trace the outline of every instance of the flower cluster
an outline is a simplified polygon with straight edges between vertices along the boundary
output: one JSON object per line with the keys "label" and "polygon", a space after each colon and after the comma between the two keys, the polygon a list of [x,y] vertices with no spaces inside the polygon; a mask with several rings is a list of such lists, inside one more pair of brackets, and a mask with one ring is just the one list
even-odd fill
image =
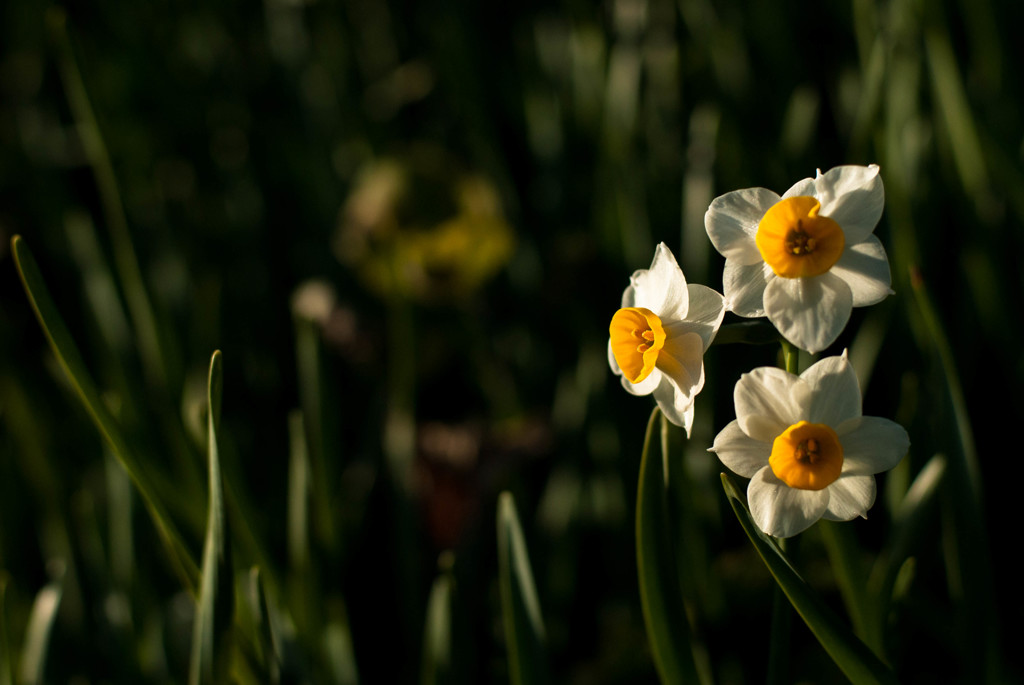
{"label": "flower cluster", "polygon": [[[798,182],[781,196],[763,188],[740,189],[715,198],[705,215],[705,227],[713,245],[725,258],[724,295],[702,285],[688,284],[670,249],[659,243],[651,267],[634,273],[609,326],[608,362],[628,393],[653,396],[664,416],[691,434],[695,399],[705,382],[703,356],[719,331],[726,310],[743,317],[767,317],[783,337],[800,348],[816,354],[834,343],[848,323],[852,308],[875,304],[893,292],[886,252],[873,232],[884,208],[884,189],[877,165],[837,167]],[[875,500],[874,474],[894,467],[908,450],[907,432],[887,419],[861,416],[861,395],[855,374],[845,354],[823,359],[798,376],[776,368],[759,368],[742,376],[735,388],[736,419],[722,430],[711,449],[734,472],[749,479],[748,500],[755,523],[769,535],[789,538],[821,519],[846,520],[865,515]]]}

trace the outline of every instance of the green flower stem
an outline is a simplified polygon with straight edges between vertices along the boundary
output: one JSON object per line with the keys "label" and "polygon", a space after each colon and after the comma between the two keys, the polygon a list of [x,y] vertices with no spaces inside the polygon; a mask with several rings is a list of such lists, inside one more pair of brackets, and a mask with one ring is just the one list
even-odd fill
{"label": "green flower stem", "polygon": [[[789,655],[792,620],[792,610],[781,588],[777,584],[774,590],[767,682],[771,684],[777,683],[781,685],[790,682]],[[785,369],[788,373],[799,374],[799,350],[786,339],[780,338]],[[797,544],[795,538],[787,540],[779,540],[779,547],[790,556],[794,556]]]}
{"label": "green flower stem", "polygon": [[[667,468],[667,423],[659,409],[655,407],[648,422],[641,459],[636,506],[636,544],[638,576],[641,605],[652,655],[662,683],[669,685],[710,682],[710,677],[701,678],[693,654],[693,643],[681,589],[678,561],[674,555],[668,497]],[[654,436],[660,418],[662,427],[660,451]]]}
{"label": "green flower stem", "polygon": [[[768,663],[768,670],[766,681],[769,685],[786,685],[792,682],[790,671],[790,655],[793,610],[781,587],[776,583],[773,593],[771,632]],[[778,540],[779,548],[791,557],[795,554],[798,538]]]}
{"label": "green flower stem", "polygon": [[795,375],[799,375],[799,349],[787,340],[780,339],[784,361],[784,370]]}

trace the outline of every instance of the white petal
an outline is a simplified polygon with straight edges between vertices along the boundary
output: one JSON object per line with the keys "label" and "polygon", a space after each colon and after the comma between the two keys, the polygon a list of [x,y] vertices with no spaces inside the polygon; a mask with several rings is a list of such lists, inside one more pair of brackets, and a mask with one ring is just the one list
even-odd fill
{"label": "white petal", "polygon": [[[688,286],[689,296],[689,309],[686,315],[686,330],[697,333],[703,341],[703,349],[707,350],[721,325],[725,312],[724,299],[722,295],[716,291],[703,285],[691,284]],[[671,327],[675,324],[670,323],[667,327]]]}
{"label": "white petal", "polygon": [[718,252],[728,259],[742,265],[747,265],[759,262],[761,257],[755,242],[755,237],[759,223],[767,210],[781,199],[777,194],[764,188],[750,188],[727,193],[714,199],[705,215],[705,226],[709,237]]}
{"label": "white petal", "polygon": [[884,189],[877,164],[868,166],[845,166],[835,167],[819,178],[815,179],[815,195],[821,203],[820,214],[836,221],[843,230],[848,245],[862,242],[872,233],[880,218],[884,207]]}
{"label": "white petal", "polygon": [[736,262],[727,260],[723,274],[723,284],[726,309],[740,316],[747,317],[761,317],[765,315],[763,300],[766,283],[775,278],[769,266],[762,261],[751,265],[742,265]]}
{"label": "white petal", "polygon": [[824,489],[816,491],[791,488],[775,477],[770,467],[766,467],[753,476],[748,486],[748,503],[754,521],[762,531],[772,536],[782,538],[790,537],[805,530],[822,517],[829,502],[829,489]]}
{"label": "white petal", "polygon": [[791,186],[783,195],[783,199],[799,196],[816,196],[816,190],[815,179],[811,178],[805,178]]}
{"label": "white petal", "polygon": [[683,318],[688,308],[688,294],[687,285],[682,271],[678,265],[674,256],[664,243],[659,243],[650,269],[636,271],[630,280],[635,290],[635,306],[648,308],[661,318],[678,319]]}
{"label": "white petal", "polygon": [[823,423],[834,428],[847,420],[862,416],[861,393],[856,374],[845,353],[841,356],[828,357],[819,361],[805,371],[800,377],[811,386],[811,395],[807,420],[814,423]]}
{"label": "white petal", "polygon": [[[632,307],[636,306],[635,302],[636,296],[634,287],[632,283],[624,290],[621,302],[621,307],[624,308]],[[640,272],[635,272],[634,276]]]}
{"label": "white petal", "polygon": [[829,346],[837,339],[848,321],[852,310],[852,294],[848,285],[840,278],[828,272],[820,276],[807,278],[774,278],[765,288],[764,303],[767,316],[785,338],[800,348],[812,353],[817,353]]}
{"label": "white petal", "polygon": [[690,404],[681,415],[682,422],[674,425],[681,425],[686,430],[687,438],[691,438],[691,432],[694,419],[695,408],[695,402],[691,402]]}
{"label": "white petal", "polygon": [[704,382],[703,363],[703,340],[696,332],[686,332],[675,334],[670,328],[665,331],[669,333],[663,348],[658,355],[656,368],[673,383],[686,399],[685,404],[689,404],[702,387]]}
{"label": "white petal", "polygon": [[876,484],[873,476],[854,476],[843,473],[838,479],[825,489],[829,494],[828,505],[823,515],[826,519],[836,521],[849,521],[859,516],[866,518],[868,509],[873,505],[876,495]]}
{"label": "white petal", "polygon": [[772,367],[760,367],[741,376],[734,389],[734,397],[737,419],[744,433],[754,439],[770,443],[787,428],[803,418],[811,388],[799,378],[780,369]]}
{"label": "white petal", "polygon": [[843,447],[844,458],[842,474],[861,475],[875,474],[894,468],[907,453],[910,443],[908,434],[903,427],[888,419],[877,417],[860,417],[842,423],[836,429]]}
{"label": "white petal", "polygon": [[771,443],[755,440],[747,436],[740,427],[738,420],[733,420],[717,435],[712,446],[709,451],[714,452],[726,467],[741,476],[749,478],[767,465],[771,452],[772,447]]}
{"label": "white petal", "polygon": [[651,394],[659,385],[663,380],[661,372],[656,367],[648,377],[638,383],[631,383],[624,375],[621,379],[621,383],[623,387],[628,393],[638,396],[645,396]]}
{"label": "white petal", "polygon": [[654,397],[661,411],[670,422],[685,429],[689,438],[691,431],[694,413],[693,408],[693,396],[687,396],[670,380],[668,376],[663,374],[661,382],[654,392]]}
{"label": "white petal", "polygon": [[853,295],[853,307],[873,305],[892,294],[890,269],[885,250],[878,238],[870,234],[866,240],[853,245],[847,244],[838,262],[832,267],[831,272],[841,278],[849,285]]}

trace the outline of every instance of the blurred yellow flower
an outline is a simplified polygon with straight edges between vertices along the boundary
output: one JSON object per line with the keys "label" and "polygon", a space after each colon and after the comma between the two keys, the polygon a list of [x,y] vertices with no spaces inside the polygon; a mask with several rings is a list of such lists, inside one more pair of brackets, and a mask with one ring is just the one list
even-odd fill
{"label": "blurred yellow flower", "polygon": [[353,267],[365,285],[383,295],[396,295],[427,301],[464,297],[476,290],[503,267],[511,257],[514,246],[514,233],[504,216],[496,188],[489,180],[478,174],[457,171],[444,152],[428,147],[404,159],[388,158],[373,162],[360,173],[353,190],[341,211],[335,251],[341,261]]}

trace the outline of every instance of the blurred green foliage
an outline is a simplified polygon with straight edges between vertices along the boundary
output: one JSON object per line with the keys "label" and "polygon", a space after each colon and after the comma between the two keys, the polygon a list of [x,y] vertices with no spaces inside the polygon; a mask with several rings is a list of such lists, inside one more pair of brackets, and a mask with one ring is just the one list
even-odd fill
{"label": "blurred green foliage", "polygon": [[[633,269],[646,268],[659,240],[673,248],[689,280],[721,288],[721,262],[703,232],[703,214],[715,194],[752,185],[783,191],[798,179],[843,163],[880,163],[888,199],[878,234],[889,251],[896,296],[855,316],[834,351],[849,347],[866,393],[865,414],[894,417],[911,432],[911,454],[883,480],[872,519],[849,524],[853,556],[882,557],[877,586],[892,592],[889,615],[865,618],[864,637],[906,682],[982,682],[1020,675],[1000,657],[1017,575],[1006,542],[1015,479],[999,471],[1024,404],[1015,390],[1024,378],[1021,255],[1024,202],[1020,26],[1024,7],[996,1],[854,0],[805,8],[775,1],[646,0],[500,4],[346,0],[128,4],[106,0],[56,10],[28,0],[8,0],[0,11],[0,682],[182,682],[188,674],[195,604],[112,449],[102,441],[41,334],[8,250],[11,235],[23,235],[109,412],[197,566],[207,528],[207,369],[212,351],[223,350],[223,407],[218,442],[235,573],[235,677],[244,682],[442,682],[503,682],[508,678],[494,522],[499,490],[514,491],[545,627],[547,661],[554,682],[655,682],[640,606],[632,519],[648,403],[622,393],[606,368],[607,324]],[[772,580],[731,515],[708,444],[732,415],[732,387],[741,372],[776,361],[776,347],[713,346],[691,442],[671,435],[673,537],[700,670],[720,682],[759,682],[766,676]],[[799,553],[805,579],[838,607],[841,593],[824,560],[826,540],[812,529]],[[799,627],[794,635],[793,673],[816,683],[841,677],[821,648]],[[939,494],[911,511],[900,503],[919,473],[939,453],[946,464]],[[370,184],[385,168],[403,181]]]}

